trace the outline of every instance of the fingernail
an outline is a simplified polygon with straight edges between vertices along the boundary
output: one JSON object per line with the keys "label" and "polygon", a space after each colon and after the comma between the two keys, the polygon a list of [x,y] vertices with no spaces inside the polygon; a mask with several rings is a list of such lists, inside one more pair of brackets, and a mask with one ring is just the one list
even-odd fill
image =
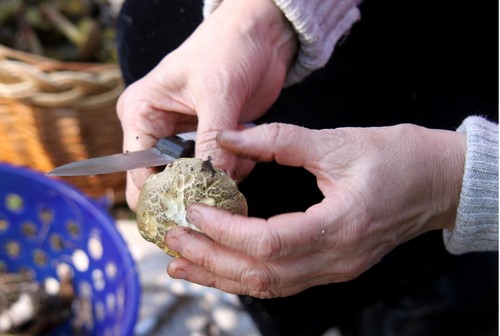
{"label": "fingernail", "polygon": [[243,138],[241,134],[241,132],[229,130],[225,131],[223,131],[218,133],[217,138],[217,140],[220,144],[225,145],[231,145],[236,146],[240,144],[242,142]]}
{"label": "fingernail", "polygon": [[170,264],[167,269],[167,273],[171,276],[170,277],[177,279],[185,279],[187,278],[187,274],[182,268],[177,266],[176,261],[177,260],[173,260]]}
{"label": "fingernail", "polygon": [[196,225],[201,219],[201,215],[199,211],[200,210],[196,208],[196,205],[190,205],[187,211],[187,219],[191,224]]}
{"label": "fingernail", "polygon": [[167,247],[172,250],[180,254],[182,254],[181,248],[181,244],[177,237],[176,238],[175,233],[171,233],[171,230],[165,234],[164,242]]}

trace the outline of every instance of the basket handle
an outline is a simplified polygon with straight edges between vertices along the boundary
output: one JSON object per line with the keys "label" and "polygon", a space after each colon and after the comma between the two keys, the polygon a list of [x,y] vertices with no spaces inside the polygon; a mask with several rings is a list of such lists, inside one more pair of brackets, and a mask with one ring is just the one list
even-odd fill
{"label": "basket handle", "polygon": [[113,104],[124,89],[121,74],[117,65],[113,64],[104,64],[65,62],[53,60],[48,58],[11,49],[0,45],[0,97],[20,100],[27,104],[44,107],[61,107],[92,108],[105,105]]}

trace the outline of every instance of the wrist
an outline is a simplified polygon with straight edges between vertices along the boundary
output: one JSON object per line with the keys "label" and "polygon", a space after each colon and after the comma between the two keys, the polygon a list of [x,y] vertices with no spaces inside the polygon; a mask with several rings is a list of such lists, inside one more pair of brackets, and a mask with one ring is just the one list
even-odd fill
{"label": "wrist", "polygon": [[410,230],[403,226],[404,231],[401,235],[407,240],[428,231],[448,229],[452,228],[457,214],[464,168],[466,144],[465,139],[462,135],[451,131],[432,129],[411,124],[395,125],[389,129],[394,130],[392,138],[394,142],[392,151],[397,157],[397,170],[402,172],[399,188],[402,188],[402,204],[407,208],[410,220],[413,224]]}
{"label": "wrist", "polygon": [[466,137],[462,134],[456,132],[440,130],[431,130],[432,134],[430,144],[433,155],[428,159],[435,162],[435,167],[433,170],[433,181],[430,195],[433,203],[434,216],[429,223],[433,229],[445,229],[452,230],[456,219],[459,203],[465,164],[466,148]]}

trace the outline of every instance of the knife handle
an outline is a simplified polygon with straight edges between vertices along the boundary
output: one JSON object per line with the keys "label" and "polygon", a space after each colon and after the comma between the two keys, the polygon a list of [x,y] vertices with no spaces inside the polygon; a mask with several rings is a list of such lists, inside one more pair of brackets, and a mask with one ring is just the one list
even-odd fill
{"label": "knife handle", "polygon": [[[156,148],[163,153],[175,158],[186,157],[194,157],[195,147],[196,131],[191,131],[160,139],[156,145]],[[240,125],[244,128],[250,128],[256,126],[256,124],[249,122]]]}
{"label": "knife handle", "polygon": [[156,145],[156,148],[163,153],[175,158],[188,157],[193,157],[195,148],[195,140],[187,140],[180,137],[176,135],[168,137],[163,138],[158,141]]}

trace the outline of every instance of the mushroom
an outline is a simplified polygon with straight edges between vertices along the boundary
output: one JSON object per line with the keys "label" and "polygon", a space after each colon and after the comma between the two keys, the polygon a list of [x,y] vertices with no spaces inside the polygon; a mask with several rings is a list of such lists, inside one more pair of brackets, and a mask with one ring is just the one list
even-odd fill
{"label": "mushroom", "polygon": [[137,207],[137,224],[139,232],[144,239],[155,244],[171,256],[178,257],[177,253],[166,246],[164,242],[164,236],[166,232],[176,226],[184,226],[201,232],[198,228],[189,222],[186,217],[187,207],[193,203],[202,203],[226,210],[232,213],[246,216],[248,212],[246,199],[239,190],[235,181],[218,168],[213,166],[210,157],[206,160],[195,158],[180,158],[171,163],[161,172],[150,176],[145,183],[141,191]]}

